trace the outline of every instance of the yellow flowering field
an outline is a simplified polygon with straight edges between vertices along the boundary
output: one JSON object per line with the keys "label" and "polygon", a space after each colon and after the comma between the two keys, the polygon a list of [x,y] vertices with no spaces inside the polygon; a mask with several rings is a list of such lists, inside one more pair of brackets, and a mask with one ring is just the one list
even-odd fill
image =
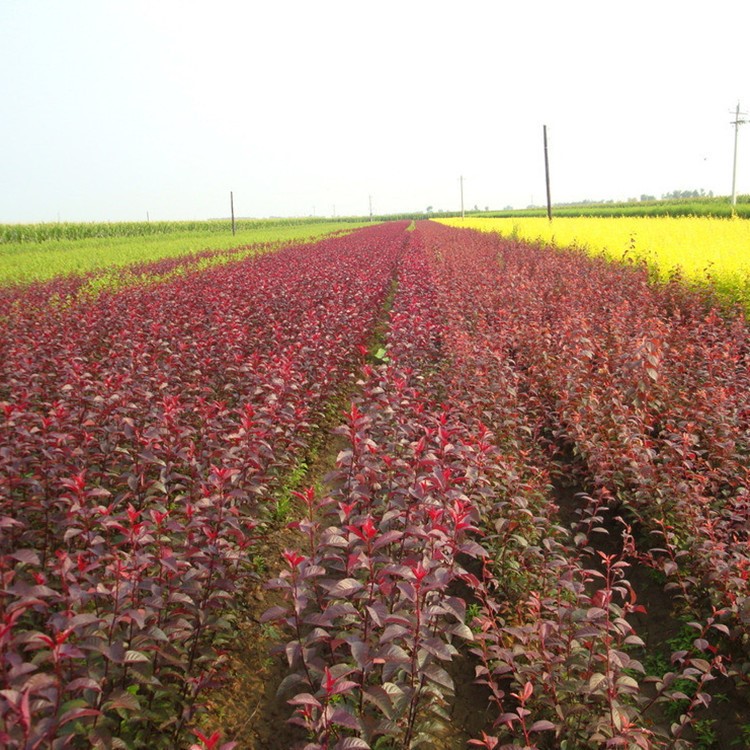
{"label": "yellow flowering field", "polygon": [[712,280],[720,292],[735,300],[750,301],[750,220],[738,218],[687,217],[618,217],[614,218],[558,217],[550,223],[547,218],[470,218],[440,219],[447,225],[496,232],[530,241],[540,241],[560,247],[580,247],[593,254],[600,254],[617,261],[646,261],[661,278],[668,278],[676,269],[688,281],[703,283]]}

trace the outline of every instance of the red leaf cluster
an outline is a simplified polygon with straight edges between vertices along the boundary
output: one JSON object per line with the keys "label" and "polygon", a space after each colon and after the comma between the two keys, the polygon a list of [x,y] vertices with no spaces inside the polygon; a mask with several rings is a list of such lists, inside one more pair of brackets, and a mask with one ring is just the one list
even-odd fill
{"label": "red leaf cluster", "polygon": [[[403,224],[374,228],[179,277],[168,283],[136,285],[89,300],[75,298],[76,282],[67,280],[4,292],[7,305],[0,344],[0,744],[7,748],[67,745],[75,735],[106,745],[116,738],[138,746],[171,747],[185,736],[201,690],[220,674],[223,644],[234,634],[228,615],[248,570],[255,539],[269,513],[268,502],[290,469],[305,456],[308,443],[332,396],[348,382],[390,286],[392,268],[403,247]],[[163,261],[149,268],[154,275],[179,261]]]}

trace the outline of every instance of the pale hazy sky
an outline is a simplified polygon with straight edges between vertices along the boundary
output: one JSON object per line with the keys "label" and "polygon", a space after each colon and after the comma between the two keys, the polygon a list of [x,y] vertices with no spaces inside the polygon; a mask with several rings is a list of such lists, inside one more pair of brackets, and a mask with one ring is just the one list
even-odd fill
{"label": "pale hazy sky", "polygon": [[[228,215],[231,189],[238,216],[274,216],[367,214],[370,195],[375,213],[460,208],[459,175],[464,175],[465,206],[520,207],[544,201],[542,125],[548,126],[553,201],[627,197],[700,187],[722,195],[731,192],[734,108],[739,100],[750,112],[750,10],[746,0],[517,1],[327,0],[0,0],[0,222],[153,219],[200,219]],[[737,191],[750,193],[750,124],[740,129]]]}

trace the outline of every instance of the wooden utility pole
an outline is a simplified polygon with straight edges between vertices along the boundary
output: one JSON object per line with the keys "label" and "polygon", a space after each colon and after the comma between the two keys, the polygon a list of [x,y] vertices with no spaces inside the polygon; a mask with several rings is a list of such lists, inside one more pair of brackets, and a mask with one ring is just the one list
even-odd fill
{"label": "wooden utility pole", "polygon": [[543,125],[544,151],[545,173],[546,184],[547,210],[548,220],[552,222],[552,210],[550,184],[549,167],[548,153],[547,130],[547,126]]}
{"label": "wooden utility pole", "polygon": [[735,120],[730,124],[733,124],[735,128],[734,146],[733,167],[731,204],[733,208],[736,206],[736,180],[737,162],[738,140],[738,135],[739,125],[749,122],[739,117],[747,113],[740,113],[740,104],[738,102],[735,114]]}
{"label": "wooden utility pole", "polygon": [[463,176],[460,176],[460,188],[461,210],[461,217],[463,220],[465,215],[464,210],[464,197],[463,184],[464,180]]}
{"label": "wooden utility pole", "polygon": [[232,231],[233,237],[235,234],[235,217],[234,212],[233,193],[234,192],[230,191],[230,201],[231,215]]}

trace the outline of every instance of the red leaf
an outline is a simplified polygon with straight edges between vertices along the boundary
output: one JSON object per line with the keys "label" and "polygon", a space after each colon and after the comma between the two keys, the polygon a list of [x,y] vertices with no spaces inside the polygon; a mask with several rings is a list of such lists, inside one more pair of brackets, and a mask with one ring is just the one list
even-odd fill
{"label": "red leaf", "polygon": [[74,708],[64,713],[59,720],[59,725],[62,726],[71,721],[78,720],[85,717],[90,717],[99,716],[102,714],[99,710],[91,708]]}
{"label": "red leaf", "polygon": [[536,732],[554,730],[556,729],[556,725],[551,722],[546,720],[541,720],[534,722],[530,728],[530,732]]}
{"label": "red leaf", "polygon": [[310,693],[302,693],[286,701],[291,705],[312,706],[316,708],[322,708],[322,704]]}
{"label": "red leaf", "polygon": [[364,588],[363,584],[359,581],[353,578],[345,578],[327,587],[328,593],[332,598],[347,598]]}

